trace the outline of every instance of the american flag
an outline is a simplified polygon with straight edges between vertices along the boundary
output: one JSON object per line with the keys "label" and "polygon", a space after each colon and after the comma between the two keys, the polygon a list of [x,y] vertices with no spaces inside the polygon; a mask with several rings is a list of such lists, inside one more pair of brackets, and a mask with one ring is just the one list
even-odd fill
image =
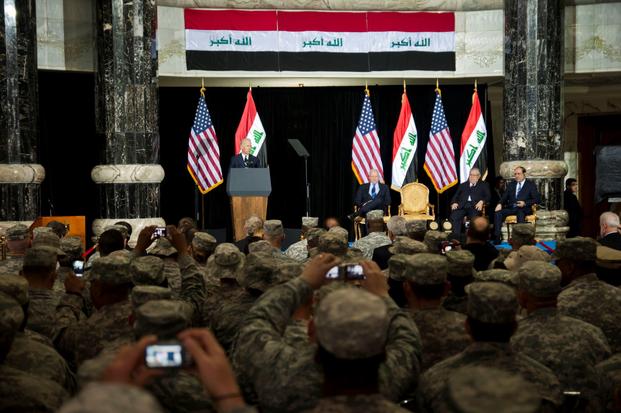
{"label": "american flag", "polygon": [[368,93],[365,93],[360,119],[353,139],[352,156],[352,168],[359,184],[370,182],[368,177],[370,170],[375,169],[379,172],[380,179],[383,183],[383,168],[380,153],[380,143],[378,137],[370,100]]}
{"label": "american flag", "polygon": [[436,96],[428,145],[425,159],[424,168],[431,179],[437,192],[441,193],[457,183],[457,177],[455,165],[455,155],[452,141],[448,125],[444,113],[440,91],[436,89]]}
{"label": "american flag", "polygon": [[205,100],[204,95],[200,95],[194,122],[189,136],[188,159],[187,168],[202,194],[205,194],[219,185],[223,182],[222,172],[220,162],[220,153],[216,134]]}

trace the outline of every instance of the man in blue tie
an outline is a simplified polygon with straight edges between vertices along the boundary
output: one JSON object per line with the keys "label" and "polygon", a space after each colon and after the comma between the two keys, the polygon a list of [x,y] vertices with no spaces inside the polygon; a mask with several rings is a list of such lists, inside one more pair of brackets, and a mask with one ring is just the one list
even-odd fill
{"label": "man in blue tie", "polygon": [[359,187],[354,200],[354,204],[358,207],[358,211],[348,216],[351,220],[357,216],[365,216],[368,211],[379,209],[382,210],[390,206],[391,201],[390,192],[388,186],[378,181],[380,177],[378,171],[374,169],[369,171],[369,183],[364,184]]}
{"label": "man in blue tie", "polygon": [[533,205],[541,203],[541,198],[538,190],[534,182],[526,179],[525,175],[526,171],[524,167],[519,166],[514,169],[514,181],[509,183],[506,190],[500,200],[495,209],[494,230],[494,243],[500,243],[501,233],[501,229],[505,218],[510,215],[516,215],[518,223],[525,222],[525,217],[530,214]]}

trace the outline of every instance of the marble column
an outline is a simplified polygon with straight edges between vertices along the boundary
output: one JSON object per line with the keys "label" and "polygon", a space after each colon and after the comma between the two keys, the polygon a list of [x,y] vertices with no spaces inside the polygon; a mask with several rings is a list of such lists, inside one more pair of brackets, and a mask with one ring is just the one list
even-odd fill
{"label": "marble column", "polygon": [[40,185],[46,175],[43,167],[37,163],[38,129],[38,98],[35,0],[3,0],[3,6],[0,10],[0,227],[7,227],[19,221],[29,225],[40,213]]}
{"label": "marble column", "polygon": [[[555,213],[560,207],[562,195],[562,179],[567,171],[562,149],[563,85],[564,2],[560,0],[505,0],[504,89],[504,135],[503,162],[500,167],[500,173],[507,179],[513,179],[513,169],[520,165],[527,169],[527,178],[533,179],[537,184],[542,196],[541,208],[549,212],[541,213],[552,224],[564,229],[563,219],[567,216],[561,212]],[[550,239],[549,230],[544,236]],[[551,238],[563,238],[561,234]]]}
{"label": "marble column", "polygon": [[164,172],[159,163],[158,95],[157,60],[155,33],[157,22],[157,9],[154,0],[96,0],[97,61],[96,68],[96,121],[97,139],[101,146],[100,159],[102,163],[93,169],[91,177],[99,187],[100,218],[93,222],[93,230],[96,236],[108,225],[119,220],[129,221],[133,227],[133,240],[144,225],[164,225],[160,216],[160,183],[164,177]]}

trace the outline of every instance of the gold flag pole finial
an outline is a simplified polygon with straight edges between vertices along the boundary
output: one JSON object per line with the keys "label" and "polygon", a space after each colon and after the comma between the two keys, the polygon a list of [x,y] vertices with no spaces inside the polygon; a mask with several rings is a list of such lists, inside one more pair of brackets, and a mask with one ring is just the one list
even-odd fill
{"label": "gold flag pole finial", "polygon": [[407,80],[403,79],[403,90],[405,94],[406,91],[406,81]]}
{"label": "gold flag pole finial", "polygon": [[200,92],[201,96],[205,97],[205,93],[204,93],[206,89],[205,86],[204,82],[204,78],[201,78],[201,87]]}
{"label": "gold flag pole finial", "polygon": [[439,94],[441,95],[441,92],[439,86],[439,81],[437,77],[436,80],[436,86],[435,91]]}
{"label": "gold flag pole finial", "polygon": [[368,88],[368,82],[369,81],[365,80],[365,94],[369,96],[370,96],[370,92]]}
{"label": "gold flag pole finial", "polygon": [[472,99],[473,103],[474,103],[475,96],[478,92],[477,87],[477,79],[475,79],[474,86],[474,91]]}

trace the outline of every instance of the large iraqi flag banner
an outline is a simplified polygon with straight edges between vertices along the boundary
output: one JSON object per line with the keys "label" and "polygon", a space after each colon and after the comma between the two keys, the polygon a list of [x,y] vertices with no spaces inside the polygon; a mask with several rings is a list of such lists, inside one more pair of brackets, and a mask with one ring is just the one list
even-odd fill
{"label": "large iraqi flag banner", "polygon": [[454,13],[403,12],[338,12],[259,10],[225,10],[185,9],[186,62],[188,70],[228,71],[332,71],[355,72],[415,70],[446,71],[455,71],[455,28]]}

